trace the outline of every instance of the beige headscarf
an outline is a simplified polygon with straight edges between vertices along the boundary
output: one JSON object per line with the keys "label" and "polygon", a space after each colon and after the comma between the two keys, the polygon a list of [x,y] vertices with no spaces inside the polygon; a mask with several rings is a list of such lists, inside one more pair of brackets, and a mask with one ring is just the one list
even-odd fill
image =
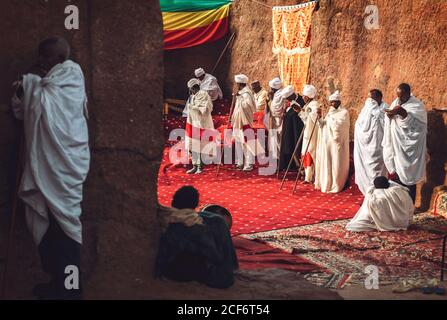
{"label": "beige headscarf", "polygon": [[203,225],[203,220],[197,212],[192,209],[177,209],[175,208],[162,206],[160,205],[157,213],[159,222],[163,232],[166,231],[170,224],[176,223],[180,223],[185,225],[186,227],[190,227],[194,225]]}

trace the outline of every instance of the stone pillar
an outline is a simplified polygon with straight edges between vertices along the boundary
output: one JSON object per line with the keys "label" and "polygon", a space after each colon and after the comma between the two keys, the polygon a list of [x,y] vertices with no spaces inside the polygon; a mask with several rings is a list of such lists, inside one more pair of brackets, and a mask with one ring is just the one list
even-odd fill
{"label": "stone pillar", "polygon": [[[21,2],[6,0],[0,3],[0,28],[2,32],[2,49],[0,53],[0,107],[0,206],[5,210],[0,210],[0,270],[2,270],[10,211],[3,191],[11,190],[13,182],[5,183],[3,176],[14,182],[15,152],[17,144],[17,125],[8,111],[9,89],[13,80],[35,60],[37,46],[40,40],[53,35],[65,36],[72,45],[72,58],[81,65],[86,77],[90,115],[89,123],[92,154],[91,170],[86,185],[83,217],[84,234],[83,262],[86,298],[131,298],[133,283],[144,277],[150,282],[158,238],[155,209],[157,201],[156,179],[163,146],[162,115],[163,60],[162,51],[162,23],[158,0],[135,0],[131,1],[109,0],[79,0],[68,3],[78,6],[80,13],[80,30],[66,30],[64,26],[66,1],[59,0],[49,1],[41,0]],[[23,212],[19,212],[14,241],[14,247],[9,276],[8,298],[30,298],[31,287],[37,282],[45,279],[40,271],[36,250],[24,225]]]}

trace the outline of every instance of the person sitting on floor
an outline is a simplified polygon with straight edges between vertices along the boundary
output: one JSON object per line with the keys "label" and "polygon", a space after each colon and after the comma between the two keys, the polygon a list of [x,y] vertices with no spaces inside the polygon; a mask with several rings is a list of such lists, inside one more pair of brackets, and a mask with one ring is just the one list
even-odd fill
{"label": "person sitting on floor", "polygon": [[160,239],[155,271],[157,278],[164,277],[176,281],[197,281],[210,287],[223,289],[231,287],[234,283],[234,272],[238,267],[238,260],[233,245],[228,224],[221,214],[205,211],[199,213],[195,211],[199,202],[199,193],[193,186],[183,186],[174,195],[171,208],[161,206],[159,212],[159,219],[163,232]]}
{"label": "person sitting on floor", "polygon": [[374,187],[369,188],[364,201],[360,209],[356,215],[345,228],[349,231],[359,232],[368,231],[393,231],[406,230],[412,221],[414,210],[413,202],[408,189],[399,184],[388,180],[385,176],[380,176],[374,180]]}

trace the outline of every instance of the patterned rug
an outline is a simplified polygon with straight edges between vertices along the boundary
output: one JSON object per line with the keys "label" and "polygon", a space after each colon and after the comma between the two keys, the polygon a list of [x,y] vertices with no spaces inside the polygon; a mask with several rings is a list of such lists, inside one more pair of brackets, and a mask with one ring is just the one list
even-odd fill
{"label": "patterned rug", "polygon": [[318,224],[291,228],[248,235],[243,236],[248,239],[256,239],[272,246],[300,256],[326,269],[324,272],[312,273],[304,275],[308,280],[318,285],[331,288],[340,289],[347,285],[363,285],[366,277],[365,268],[370,265],[378,266],[380,286],[393,285],[404,279],[424,279],[439,278],[442,246],[442,235],[447,233],[447,220],[438,216],[434,216],[429,213],[424,213],[415,216],[414,223],[408,231],[394,232],[377,232],[355,233],[347,232],[344,228],[349,220],[326,222]]}

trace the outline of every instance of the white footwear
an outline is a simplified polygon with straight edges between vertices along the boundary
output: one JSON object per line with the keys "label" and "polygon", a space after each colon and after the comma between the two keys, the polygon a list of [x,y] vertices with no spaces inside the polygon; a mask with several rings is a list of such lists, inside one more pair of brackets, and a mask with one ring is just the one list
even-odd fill
{"label": "white footwear", "polygon": [[201,167],[197,167],[197,169],[195,173],[196,174],[201,174],[203,171]]}
{"label": "white footwear", "polygon": [[253,165],[247,165],[249,166],[245,166],[243,169],[244,172],[248,172],[253,171],[254,167]]}
{"label": "white footwear", "polygon": [[197,172],[198,168],[197,166],[192,166],[194,167],[186,172],[188,174],[195,174]]}

